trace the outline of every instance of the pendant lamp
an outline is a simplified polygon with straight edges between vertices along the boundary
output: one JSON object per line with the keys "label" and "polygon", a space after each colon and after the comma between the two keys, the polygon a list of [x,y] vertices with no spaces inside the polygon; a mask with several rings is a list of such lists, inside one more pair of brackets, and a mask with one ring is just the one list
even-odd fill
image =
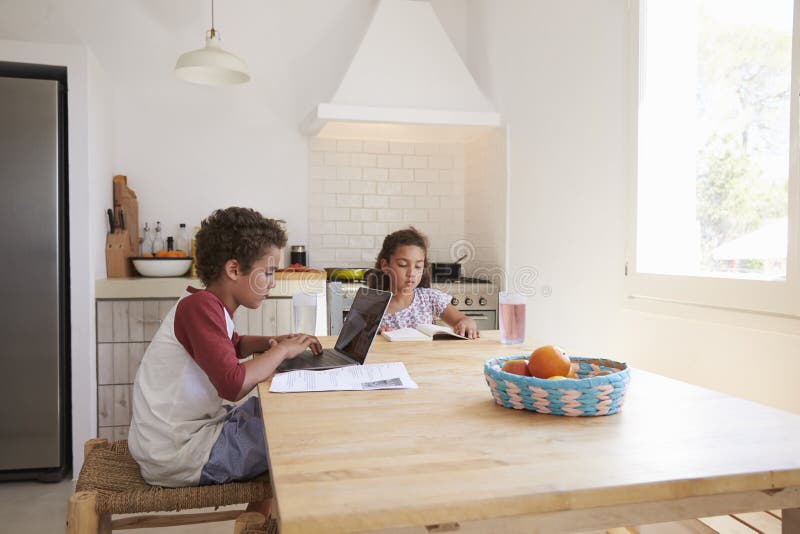
{"label": "pendant lamp", "polygon": [[242,83],[249,81],[250,75],[246,64],[243,59],[222,49],[220,45],[220,36],[214,26],[214,0],[212,0],[212,20],[211,29],[206,32],[206,47],[184,53],[179,57],[175,66],[175,73],[177,77],[188,82],[206,85],[230,85]]}

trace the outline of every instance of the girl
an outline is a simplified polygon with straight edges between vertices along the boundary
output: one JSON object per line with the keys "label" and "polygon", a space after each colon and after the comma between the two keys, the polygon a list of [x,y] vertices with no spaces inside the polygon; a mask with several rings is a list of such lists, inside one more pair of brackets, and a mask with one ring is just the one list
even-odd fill
{"label": "girl", "polygon": [[414,327],[420,324],[430,324],[437,317],[453,328],[456,333],[474,339],[479,337],[477,325],[473,319],[467,317],[450,303],[451,297],[444,292],[431,288],[427,257],[428,244],[426,237],[414,228],[411,227],[386,235],[376,261],[375,267],[376,271],[369,279],[369,285],[374,288],[389,290],[394,293],[380,327],[385,330],[408,327]]}

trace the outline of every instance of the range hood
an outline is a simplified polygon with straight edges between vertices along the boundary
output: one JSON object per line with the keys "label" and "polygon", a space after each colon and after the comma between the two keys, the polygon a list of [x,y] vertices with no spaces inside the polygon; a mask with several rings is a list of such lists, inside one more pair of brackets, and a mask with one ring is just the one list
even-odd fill
{"label": "range hood", "polygon": [[447,35],[430,3],[418,0],[380,0],[365,35],[333,97],[328,102],[317,104],[301,125],[301,131],[307,135],[343,137],[371,137],[386,138],[397,137],[397,125],[402,126],[406,136],[418,138],[465,138],[475,131],[499,127],[501,123],[499,115],[477,85]]}

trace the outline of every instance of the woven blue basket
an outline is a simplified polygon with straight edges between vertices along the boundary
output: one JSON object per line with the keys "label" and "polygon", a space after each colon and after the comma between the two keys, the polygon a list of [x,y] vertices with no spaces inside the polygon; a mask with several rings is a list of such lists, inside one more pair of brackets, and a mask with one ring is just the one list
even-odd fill
{"label": "woven blue basket", "polygon": [[610,415],[619,411],[624,401],[630,378],[629,371],[625,363],[599,358],[569,357],[579,378],[573,379],[550,380],[518,375],[502,371],[501,368],[507,360],[526,359],[526,355],[493,358],[485,362],[484,372],[487,383],[497,404],[511,409],[525,409],[547,414],[574,416],[589,416]]}

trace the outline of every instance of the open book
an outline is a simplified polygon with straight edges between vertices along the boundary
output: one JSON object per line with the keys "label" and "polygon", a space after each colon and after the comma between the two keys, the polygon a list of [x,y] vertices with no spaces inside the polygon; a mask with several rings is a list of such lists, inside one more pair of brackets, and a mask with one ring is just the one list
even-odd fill
{"label": "open book", "polygon": [[381,334],[390,341],[427,341],[447,339],[469,339],[466,337],[455,333],[451,327],[431,324],[421,324],[413,328],[402,328],[388,331],[382,330]]}

